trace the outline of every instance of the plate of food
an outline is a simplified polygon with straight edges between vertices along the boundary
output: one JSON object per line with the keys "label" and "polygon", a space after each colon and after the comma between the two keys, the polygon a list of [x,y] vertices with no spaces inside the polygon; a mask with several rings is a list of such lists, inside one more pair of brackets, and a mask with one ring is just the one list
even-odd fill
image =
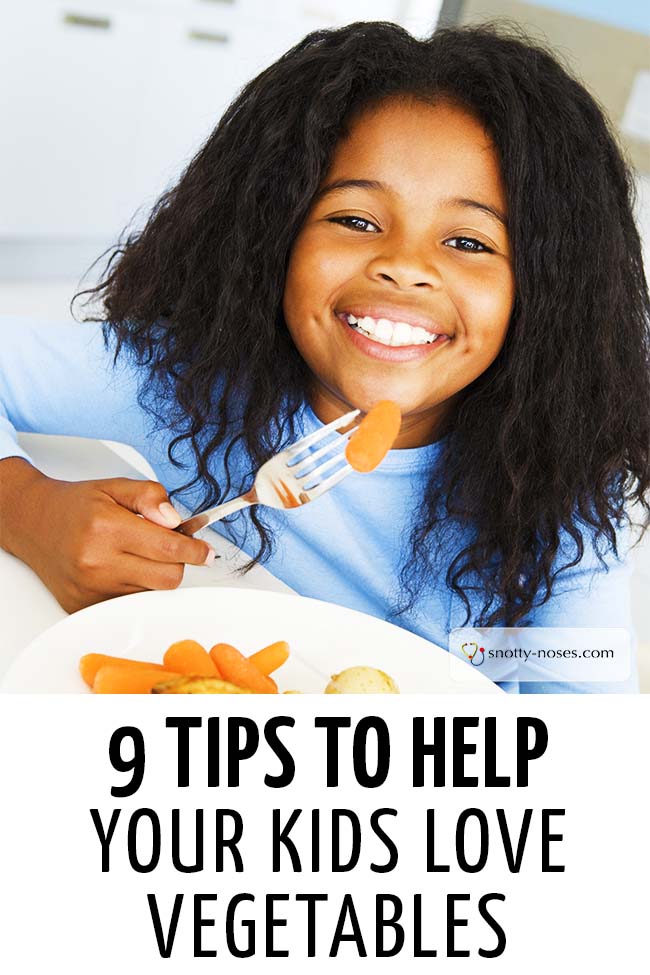
{"label": "plate of food", "polygon": [[44,632],[23,651],[7,673],[0,689],[12,693],[322,693],[430,693],[449,692],[500,693],[498,687],[473,669],[463,667],[462,683],[452,680],[449,652],[398,626],[338,605],[297,595],[232,587],[210,587],[144,592],[105,601],[71,615]]}

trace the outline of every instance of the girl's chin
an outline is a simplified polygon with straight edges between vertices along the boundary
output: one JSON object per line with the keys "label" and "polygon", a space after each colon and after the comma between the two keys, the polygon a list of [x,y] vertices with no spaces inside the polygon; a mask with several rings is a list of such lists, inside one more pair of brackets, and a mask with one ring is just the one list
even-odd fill
{"label": "girl's chin", "polygon": [[431,410],[430,397],[431,391],[427,390],[428,396],[420,398],[414,395],[414,389],[405,389],[403,384],[391,383],[372,383],[365,386],[362,381],[342,385],[343,394],[338,398],[343,406],[342,412],[348,409],[359,409],[363,412],[367,412],[381,400],[391,400],[399,406],[403,417],[425,414]]}

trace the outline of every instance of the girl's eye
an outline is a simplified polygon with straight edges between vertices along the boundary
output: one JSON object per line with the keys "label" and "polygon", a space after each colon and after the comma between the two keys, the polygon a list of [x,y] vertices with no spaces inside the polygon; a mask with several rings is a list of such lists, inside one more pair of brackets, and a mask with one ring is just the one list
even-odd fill
{"label": "girl's eye", "polygon": [[479,253],[483,252],[492,253],[492,250],[479,241],[473,238],[462,236],[448,239],[445,244],[465,252],[474,253]]}
{"label": "girl's eye", "polygon": [[337,217],[328,218],[329,222],[338,223],[340,224],[365,233],[367,227],[372,227],[376,229],[373,232],[379,231],[377,225],[366,219],[358,216],[343,216]]}

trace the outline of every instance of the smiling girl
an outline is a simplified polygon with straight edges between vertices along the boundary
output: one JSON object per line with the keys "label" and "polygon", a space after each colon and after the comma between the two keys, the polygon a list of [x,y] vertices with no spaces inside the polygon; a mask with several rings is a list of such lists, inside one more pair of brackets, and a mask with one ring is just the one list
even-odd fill
{"label": "smiling girl", "polygon": [[[156,205],[145,228],[118,247],[97,290],[105,310],[100,326],[6,323],[2,338],[2,396],[7,418],[0,465],[2,545],[32,566],[69,611],[116,594],[179,585],[185,564],[211,562],[208,543],[170,531],[179,521],[166,492],[195,510],[244,492],[260,464],[281,447],[355,406],[365,410],[383,398],[397,401],[405,418],[396,448],[369,478],[354,474],[316,503],[288,513],[253,507],[216,527],[300,593],[330,600],[395,621],[446,647],[450,628],[461,625],[631,626],[628,586],[629,506],[637,501],[648,525],[650,476],[650,383],[647,291],[632,210],[632,179],[597,104],[549,53],[491,27],[448,29],[418,41],[394,24],[366,23],[311,34],[243,89],[179,181]],[[120,479],[79,483],[53,481],[34,469],[13,439],[11,428],[107,438],[132,444],[152,463],[161,484]],[[528,684],[521,691],[561,689],[555,685]],[[635,689],[635,676],[610,690]]]}

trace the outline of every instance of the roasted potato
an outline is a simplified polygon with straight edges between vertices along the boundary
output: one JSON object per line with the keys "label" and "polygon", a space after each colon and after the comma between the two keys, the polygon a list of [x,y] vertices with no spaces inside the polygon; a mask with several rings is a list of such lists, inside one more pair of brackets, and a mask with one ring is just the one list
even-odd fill
{"label": "roasted potato", "polygon": [[391,677],[381,670],[365,666],[355,666],[344,670],[338,674],[333,675],[324,692],[328,694],[370,694],[385,693],[396,694],[400,693],[397,684]]}

